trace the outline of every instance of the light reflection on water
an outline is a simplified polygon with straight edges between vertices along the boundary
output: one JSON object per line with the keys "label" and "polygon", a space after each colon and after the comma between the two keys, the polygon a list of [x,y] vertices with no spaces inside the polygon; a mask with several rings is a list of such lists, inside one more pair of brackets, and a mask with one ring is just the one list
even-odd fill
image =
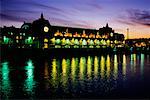
{"label": "light reflection on water", "polygon": [[[35,97],[35,93],[39,93],[41,92],[37,90],[38,86],[41,82],[36,79],[35,80],[35,75],[41,75],[42,72],[43,74],[43,79],[47,80],[43,87],[45,87],[46,92],[47,91],[52,91],[48,93],[51,96],[49,93],[54,93],[52,94],[58,95],[57,91],[61,90],[62,93],[69,94],[69,93],[73,96],[81,96],[81,95],[86,93],[88,94],[93,93],[99,95],[103,95],[112,91],[116,89],[117,89],[119,83],[117,83],[123,79],[123,82],[127,82],[130,78],[138,76],[138,78],[144,79],[143,78],[145,74],[145,70],[148,69],[148,65],[150,64],[149,59],[149,55],[140,54],[122,55],[118,55],[114,54],[116,55],[103,55],[97,56],[65,57],[61,57],[63,58],[56,57],[48,59],[43,62],[43,73],[41,69],[41,73],[35,74],[35,68],[39,67],[40,66],[34,64],[35,61],[34,61],[30,59],[25,62],[26,65],[22,69],[25,70],[25,79],[23,79],[23,87],[21,87],[21,90],[23,90],[24,94],[33,97]],[[2,80],[0,81],[2,85],[1,87],[4,99],[5,98],[9,98],[11,95],[12,88],[10,79],[9,75],[10,71],[9,62],[3,62],[0,71],[1,76],[2,74]],[[46,93],[41,93],[42,94],[44,95]],[[61,93],[58,94],[61,95]]]}
{"label": "light reflection on water", "polygon": [[33,95],[34,94],[34,90],[36,83],[34,79],[34,68],[32,60],[28,60],[27,62],[27,66],[25,66],[26,74],[27,77],[24,82],[24,92],[25,90],[28,95]]}
{"label": "light reflection on water", "polygon": [[0,83],[1,83],[1,90],[2,88],[1,92],[3,92],[3,94],[7,99],[11,94],[11,85],[9,77],[9,72],[10,72],[8,64],[8,62],[4,62],[3,64],[2,62],[2,66],[0,71],[2,75],[2,79]]}

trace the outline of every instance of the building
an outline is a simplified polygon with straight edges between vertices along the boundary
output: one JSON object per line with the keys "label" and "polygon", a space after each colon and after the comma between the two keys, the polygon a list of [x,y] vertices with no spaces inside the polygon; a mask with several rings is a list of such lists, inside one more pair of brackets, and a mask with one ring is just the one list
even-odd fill
{"label": "building", "polygon": [[56,26],[52,26],[49,22],[49,21],[44,18],[43,14],[41,14],[41,17],[31,23],[26,23],[25,21],[21,27],[22,28],[15,28],[14,26],[10,27],[3,26],[5,27],[1,28],[2,41],[2,45],[3,47],[16,48],[40,48],[44,49],[49,48],[95,48],[108,47],[112,47],[120,45],[123,45],[124,37],[124,35],[122,34],[115,33],[113,29],[108,26],[108,24],[106,24],[106,27],[101,28],[98,30],[94,29],[76,28],[70,27]]}

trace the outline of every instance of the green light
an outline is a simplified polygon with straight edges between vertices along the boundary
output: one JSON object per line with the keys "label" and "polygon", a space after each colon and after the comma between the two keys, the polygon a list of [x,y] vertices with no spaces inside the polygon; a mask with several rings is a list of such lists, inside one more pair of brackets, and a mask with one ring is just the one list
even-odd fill
{"label": "green light", "polygon": [[85,39],[84,39],[82,43],[82,45],[87,45],[87,43]]}
{"label": "green light", "polygon": [[74,43],[75,45],[79,45],[79,43],[78,39],[75,39]]}
{"label": "green light", "polygon": [[140,69],[141,74],[143,77],[144,69],[144,54],[141,54],[141,59],[140,66],[141,64]]}
{"label": "green light", "polygon": [[10,96],[11,91],[11,87],[9,77],[9,69],[8,62],[4,62],[3,64],[2,62],[2,66],[1,70],[2,74],[2,78],[1,82],[2,80],[1,89],[3,90],[1,90],[4,94],[3,93],[4,97],[8,98],[9,94]]}
{"label": "green light", "polygon": [[70,45],[70,43],[69,39],[66,39],[66,44],[69,45]]}
{"label": "green light", "polygon": [[55,43],[59,45],[61,42],[61,40],[60,39],[56,39]]}
{"label": "green light", "polygon": [[28,60],[27,62],[27,66],[25,66],[26,73],[27,77],[24,83],[24,90],[29,94],[33,94],[33,89],[35,85],[34,76],[34,68],[32,60]]}
{"label": "green light", "polygon": [[28,44],[32,44],[33,42],[33,41],[32,37],[27,37],[29,38],[25,40],[25,43]]}
{"label": "green light", "polygon": [[92,40],[90,40],[89,44],[92,45],[94,45],[94,41]]}
{"label": "green light", "polygon": [[8,38],[5,36],[3,36],[3,38],[4,44],[8,44],[9,42],[9,38]]}

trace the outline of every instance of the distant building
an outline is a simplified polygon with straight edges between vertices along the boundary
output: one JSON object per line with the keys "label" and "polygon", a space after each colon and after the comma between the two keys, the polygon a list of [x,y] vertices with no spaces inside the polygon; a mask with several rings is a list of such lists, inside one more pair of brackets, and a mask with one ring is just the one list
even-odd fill
{"label": "distant building", "polygon": [[106,47],[111,46],[115,46],[123,44],[124,39],[124,35],[122,34],[114,33],[114,29],[113,31],[108,25],[107,23],[106,27],[100,28],[99,30],[93,29],[76,28],[70,27],[56,26],[52,26],[49,22],[49,21],[44,18],[43,14],[41,14],[41,17],[31,23],[26,23],[25,21],[21,27],[22,28],[8,27],[4,26],[1,30],[2,41],[2,46],[6,47],[15,48],[40,48],[44,49],[45,48],[100,48],[104,46]]}

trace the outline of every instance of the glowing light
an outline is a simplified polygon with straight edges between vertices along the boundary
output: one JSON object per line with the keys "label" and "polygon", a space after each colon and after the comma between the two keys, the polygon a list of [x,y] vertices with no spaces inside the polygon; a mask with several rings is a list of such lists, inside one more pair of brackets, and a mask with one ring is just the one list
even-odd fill
{"label": "glowing light", "polygon": [[64,91],[68,90],[67,89],[68,75],[69,77],[68,73],[70,65],[69,61],[70,62],[71,61],[67,59],[67,60],[63,58],[62,61],[62,77],[61,78]]}
{"label": "glowing light", "polygon": [[61,40],[60,39],[56,39],[55,44],[60,45],[61,44]]}
{"label": "glowing light", "polygon": [[98,69],[99,63],[98,58],[99,57],[95,56],[94,61],[94,75],[96,79],[98,76]]}
{"label": "glowing light", "polygon": [[85,71],[86,58],[85,57],[81,57],[80,59],[79,68],[79,72],[80,76],[79,74],[81,80],[83,80],[84,79]]}
{"label": "glowing light", "polygon": [[66,44],[69,45],[71,44],[69,39],[66,39]]}
{"label": "glowing light", "polygon": [[55,44],[55,38],[52,38],[51,40],[52,44]]}
{"label": "glowing light", "polygon": [[33,89],[34,88],[36,83],[35,84],[34,77],[34,67],[32,62],[33,61],[29,59],[27,62],[27,66],[25,66],[26,73],[27,77],[24,83],[24,90],[29,94],[34,94]]}
{"label": "glowing light", "polygon": [[106,73],[108,79],[110,76],[110,57],[111,56],[107,55],[106,66],[107,68]]}
{"label": "glowing light", "polygon": [[9,42],[9,38],[8,38],[5,36],[3,36],[4,44],[8,44]]}
{"label": "glowing light", "polygon": [[62,62],[62,72],[63,76],[67,76],[66,75],[67,66],[66,59],[63,59]]}
{"label": "glowing light", "polygon": [[27,37],[29,38],[25,40],[25,43],[28,44],[32,44],[33,42],[32,38],[31,37]]}
{"label": "glowing light", "polygon": [[44,32],[48,32],[49,30],[49,29],[46,25],[44,28]]}
{"label": "glowing light", "polygon": [[22,39],[22,36],[20,36],[20,39]]}
{"label": "glowing light", "polygon": [[118,75],[118,64],[117,59],[117,55],[114,55],[114,79],[117,79]]}
{"label": "glowing light", "polygon": [[76,72],[77,62],[75,58],[72,58],[71,65],[71,76],[73,81],[75,81],[76,76]]}
{"label": "glowing light", "polygon": [[123,64],[122,73],[125,78],[126,75],[126,57],[124,53],[123,58]]}
{"label": "glowing light", "polygon": [[19,36],[16,36],[16,39],[19,39]]}
{"label": "glowing light", "polygon": [[48,42],[48,39],[46,38],[45,37],[44,42]]}
{"label": "glowing light", "polygon": [[144,69],[144,54],[141,54],[141,59],[140,66],[141,64],[140,69],[141,74],[143,77]]}
{"label": "glowing light", "polygon": [[72,38],[71,43],[72,44],[74,44],[74,40],[75,42],[74,38]]}
{"label": "glowing light", "polygon": [[87,64],[87,74],[89,79],[91,79],[91,75],[92,69],[91,57],[89,56],[88,55]]}
{"label": "glowing light", "polygon": [[3,96],[6,98],[8,98],[9,94],[10,96],[11,90],[11,86],[9,76],[9,69],[8,62],[4,62],[3,64],[2,62],[1,73],[2,73],[1,80],[2,84],[1,82],[1,92],[3,92]]}
{"label": "glowing light", "polygon": [[89,45],[94,45],[94,41],[92,40],[90,40]]}
{"label": "glowing light", "polygon": [[101,57],[101,64],[100,65],[101,69],[101,73],[100,73],[102,80],[104,77],[105,67],[104,69],[105,65],[105,59],[102,55]]}
{"label": "glowing light", "polygon": [[52,85],[55,86],[56,86],[57,76],[57,64],[56,59],[53,59],[52,62],[52,74],[51,72],[52,80]]}
{"label": "glowing light", "polygon": [[48,48],[48,43],[44,43],[44,48]]}
{"label": "glowing light", "polygon": [[85,39],[83,39],[82,45],[87,45],[87,43]]}
{"label": "glowing light", "polygon": [[66,43],[66,41],[64,37],[61,41],[62,41],[62,45],[65,45]]}
{"label": "glowing light", "polygon": [[79,43],[78,39],[75,39],[74,43],[75,45],[79,45]]}
{"label": "glowing light", "polygon": [[113,33],[110,33],[110,36],[113,37]]}

